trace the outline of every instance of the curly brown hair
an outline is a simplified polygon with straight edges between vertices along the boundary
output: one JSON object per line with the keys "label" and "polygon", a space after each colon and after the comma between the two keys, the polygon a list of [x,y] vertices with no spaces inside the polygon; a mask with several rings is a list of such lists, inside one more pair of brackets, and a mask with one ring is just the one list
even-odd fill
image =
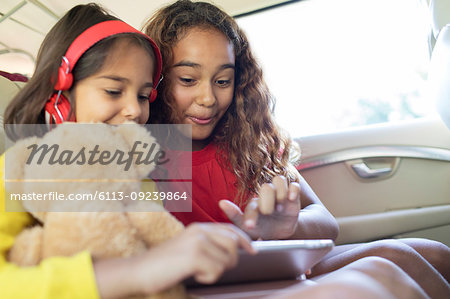
{"label": "curly brown hair", "polygon": [[[172,62],[172,47],[186,35],[188,30],[196,27],[215,29],[223,33],[234,46],[235,62],[235,87],[233,100],[227,111],[215,129],[211,140],[217,144],[219,162],[235,173],[238,179],[238,196],[237,200],[241,205],[246,203],[248,194],[256,194],[262,184],[271,181],[275,175],[284,175],[289,182],[297,181],[298,177],[289,165],[289,157],[292,151],[290,138],[278,128],[272,116],[275,100],[264,81],[262,70],[252,53],[246,36],[231,16],[212,4],[203,2],[192,2],[188,0],[180,0],[157,11],[145,24],[143,31],[153,39],[160,48],[163,59],[163,74],[167,74]],[[155,123],[175,123],[177,118],[174,100],[170,92],[170,82],[166,75],[159,88],[159,99],[152,103],[150,111],[150,122]]]}

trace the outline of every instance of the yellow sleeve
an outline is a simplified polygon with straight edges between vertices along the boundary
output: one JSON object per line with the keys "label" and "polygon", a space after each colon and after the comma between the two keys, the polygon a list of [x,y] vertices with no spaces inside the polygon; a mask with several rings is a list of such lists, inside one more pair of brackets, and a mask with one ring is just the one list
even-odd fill
{"label": "yellow sleeve", "polygon": [[99,298],[91,257],[88,252],[83,252],[72,257],[56,257],[45,259],[40,265],[33,267],[19,267],[6,261],[6,256],[8,251],[14,243],[14,239],[32,220],[30,215],[25,212],[5,212],[4,166],[4,154],[0,158],[0,274],[0,298],[6,299],[15,298]]}
{"label": "yellow sleeve", "polygon": [[88,252],[84,252],[72,257],[55,257],[44,260],[39,266],[22,268],[16,266],[10,263],[6,263],[2,255],[0,262],[0,297],[3,298],[85,298],[99,298],[90,256]]}

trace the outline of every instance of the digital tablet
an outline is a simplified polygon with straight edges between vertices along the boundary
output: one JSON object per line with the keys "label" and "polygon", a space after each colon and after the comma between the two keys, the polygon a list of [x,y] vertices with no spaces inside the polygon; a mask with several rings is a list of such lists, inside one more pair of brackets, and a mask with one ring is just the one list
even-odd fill
{"label": "digital tablet", "polygon": [[[332,240],[324,239],[326,240],[285,240],[263,241],[253,241],[252,246],[259,251],[256,255],[252,255],[242,250],[239,253],[239,261],[235,268],[226,271],[223,275],[214,285],[244,283],[265,281],[284,280],[296,279],[310,269],[317,263],[333,248],[334,244]],[[197,282],[192,278],[185,280],[185,285],[189,287],[206,286]]]}

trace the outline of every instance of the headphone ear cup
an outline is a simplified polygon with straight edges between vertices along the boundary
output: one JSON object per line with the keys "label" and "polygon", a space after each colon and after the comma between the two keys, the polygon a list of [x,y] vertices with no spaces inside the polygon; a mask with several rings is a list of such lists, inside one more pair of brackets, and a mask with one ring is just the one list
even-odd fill
{"label": "headphone ear cup", "polygon": [[[56,124],[60,124],[67,120],[71,109],[69,100],[61,93],[58,93],[57,94],[53,94],[53,95],[47,102],[45,106],[45,111],[49,114],[50,118],[49,123],[51,124],[54,120]],[[56,108],[55,105],[56,101],[57,103]],[[59,94],[59,100],[58,98],[58,94]]]}
{"label": "headphone ear cup", "polygon": [[154,102],[156,100],[157,94],[157,90],[154,88],[153,88],[150,94],[149,99],[150,103]]}
{"label": "headphone ear cup", "polygon": [[55,85],[54,89],[57,90],[68,90],[72,85],[73,81],[73,77],[72,73],[66,73],[64,69],[61,67],[60,66],[58,73],[58,80]]}

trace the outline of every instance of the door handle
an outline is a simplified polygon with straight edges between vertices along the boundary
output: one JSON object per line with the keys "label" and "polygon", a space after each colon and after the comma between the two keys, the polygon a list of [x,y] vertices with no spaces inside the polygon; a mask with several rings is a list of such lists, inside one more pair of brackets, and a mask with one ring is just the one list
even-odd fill
{"label": "door handle", "polygon": [[365,162],[361,162],[361,163],[352,164],[351,166],[352,168],[358,176],[365,179],[370,178],[377,178],[385,176],[391,173],[392,172],[392,168],[390,167],[386,167],[374,169],[369,168]]}

